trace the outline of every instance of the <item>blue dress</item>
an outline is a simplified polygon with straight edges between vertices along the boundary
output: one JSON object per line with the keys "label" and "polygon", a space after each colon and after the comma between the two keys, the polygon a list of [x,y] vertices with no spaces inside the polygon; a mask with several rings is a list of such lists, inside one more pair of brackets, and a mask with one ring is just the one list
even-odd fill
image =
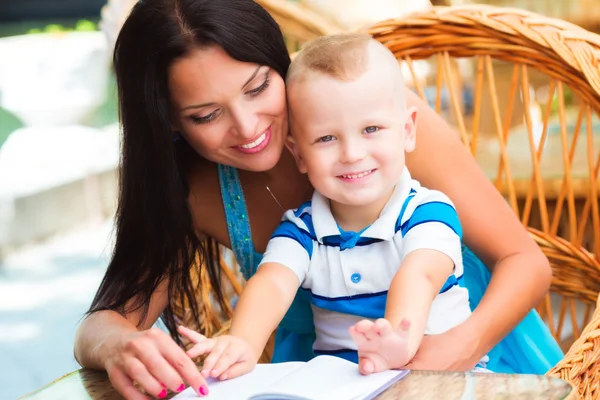
{"label": "blue dress", "polygon": [[[489,352],[490,360],[486,367],[494,372],[505,373],[517,373],[544,374],[563,357],[563,353],[536,311],[532,309],[520,324]],[[249,220],[242,188],[236,169],[228,166],[219,165],[218,168],[221,191],[232,249],[239,264],[244,278],[249,279],[254,273],[263,255],[256,252],[252,240]],[[276,331],[274,351],[272,362],[299,361],[307,361],[314,357],[312,347],[315,336],[310,300],[305,291],[299,290],[293,303]],[[472,310],[478,305],[489,283],[491,275],[486,266],[467,248],[463,246],[464,285],[468,288]]]}

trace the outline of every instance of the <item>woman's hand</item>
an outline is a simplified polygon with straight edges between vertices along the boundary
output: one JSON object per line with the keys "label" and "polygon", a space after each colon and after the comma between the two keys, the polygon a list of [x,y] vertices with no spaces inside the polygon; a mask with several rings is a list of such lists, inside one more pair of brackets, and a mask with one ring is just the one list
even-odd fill
{"label": "woman's hand", "polygon": [[469,335],[460,325],[441,334],[424,336],[416,355],[406,367],[407,369],[422,370],[447,371],[471,371],[484,355],[479,354],[475,335]]}
{"label": "woman's hand", "polygon": [[117,391],[127,399],[133,400],[142,399],[149,399],[134,385],[134,381],[153,397],[160,398],[166,397],[168,389],[178,393],[185,389],[185,381],[200,395],[205,395],[209,392],[205,380],[202,376],[193,362],[168,334],[156,328],[133,333],[124,337],[109,349],[105,358],[104,365],[112,384]]}
{"label": "woman's hand", "polygon": [[209,354],[204,361],[202,371],[202,376],[217,378],[220,380],[231,379],[247,373],[253,370],[257,363],[258,358],[250,345],[242,339],[236,336],[226,335],[208,339],[202,335],[181,325],[178,330],[182,334],[196,345],[187,351],[188,356],[194,358],[205,354]]}

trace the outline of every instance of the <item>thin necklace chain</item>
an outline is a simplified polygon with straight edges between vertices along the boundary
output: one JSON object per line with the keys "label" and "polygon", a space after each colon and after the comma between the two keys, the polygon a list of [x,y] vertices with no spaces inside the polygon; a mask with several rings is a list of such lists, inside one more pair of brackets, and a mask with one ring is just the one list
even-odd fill
{"label": "thin necklace chain", "polygon": [[[269,186],[265,184],[265,187],[273,199],[277,204],[282,211],[285,212],[286,212],[286,210],[279,201],[273,193]],[[303,199],[310,186],[310,183],[307,183],[307,187],[305,189],[303,193]]]}
{"label": "thin necklace chain", "polygon": [[273,199],[277,204],[282,211],[284,212],[286,211],[278,200],[275,196],[271,190],[268,185],[265,185],[266,188],[269,193]]}

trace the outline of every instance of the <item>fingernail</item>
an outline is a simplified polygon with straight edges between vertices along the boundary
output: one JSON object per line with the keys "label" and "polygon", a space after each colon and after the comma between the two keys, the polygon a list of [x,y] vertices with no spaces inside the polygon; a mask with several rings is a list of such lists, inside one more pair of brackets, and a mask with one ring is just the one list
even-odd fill
{"label": "fingernail", "polygon": [[165,389],[166,387],[166,385],[165,384],[161,382],[160,385],[164,387]]}
{"label": "fingernail", "polygon": [[177,392],[181,392],[185,389],[185,385],[183,384],[182,384],[178,387]]}
{"label": "fingernail", "polygon": [[199,393],[204,396],[206,396],[208,393],[208,387],[205,385],[201,385],[199,389]]}
{"label": "fingernail", "polygon": [[158,394],[158,398],[162,399],[166,397],[167,395],[167,393],[166,389],[164,389]]}

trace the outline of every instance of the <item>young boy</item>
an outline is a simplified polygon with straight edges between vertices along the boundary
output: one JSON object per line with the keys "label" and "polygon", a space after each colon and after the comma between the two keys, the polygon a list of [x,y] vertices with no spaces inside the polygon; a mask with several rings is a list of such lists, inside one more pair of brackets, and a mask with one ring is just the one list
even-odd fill
{"label": "young boy", "polygon": [[306,173],[315,189],[312,201],[287,212],[271,239],[257,272],[248,282],[236,306],[229,335],[202,341],[187,353],[193,357],[209,352],[202,374],[227,379],[252,371],[269,338],[287,311],[299,287],[311,294],[316,333],[315,354],[333,354],[358,362],[362,374],[404,367],[414,356],[424,334],[439,334],[463,322],[470,314],[467,290],[459,285],[462,275],[461,228],[457,214],[450,200],[440,192],[425,189],[412,179],[405,165],[405,153],[415,149],[416,108],[406,108],[404,82],[396,59],[383,45],[364,34],[343,34],[318,39],[310,43],[293,61],[286,78],[291,136],[287,144],[301,172]]}

